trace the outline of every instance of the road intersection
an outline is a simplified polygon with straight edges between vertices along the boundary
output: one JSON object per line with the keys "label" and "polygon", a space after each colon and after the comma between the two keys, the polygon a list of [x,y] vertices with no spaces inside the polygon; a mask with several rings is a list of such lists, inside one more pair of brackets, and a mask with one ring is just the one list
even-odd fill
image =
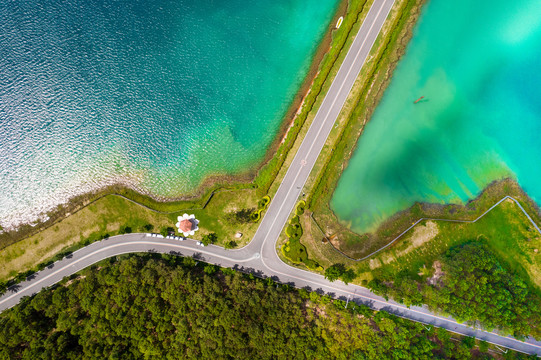
{"label": "road intersection", "polygon": [[104,259],[126,253],[153,252],[185,256],[193,256],[202,261],[253,273],[262,277],[271,277],[282,283],[288,283],[300,288],[307,288],[328,293],[335,297],[367,305],[374,309],[387,311],[395,315],[487,341],[505,347],[526,353],[541,355],[541,342],[531,339],[523,341],[474,328],[458,323],[451,318],[436,315],[424,307],[414,307],[408,308],[401,304],[387,300],[372,293],[368,289],[352,284],[347,285],[339,281],[330,282],[321,275],[292,267],[284,263],[279,257],[276,250],[276,243],[285,224],[301,193],[303,187],[317,159],[357,77],[394,3],[394,0],[375,0],[365,19],[313,121],[295,157],[269,207],[252,241],[241,249],[229,250],[216,246],[199,247],[193,240],[181,241],[173,239],[150,237],[146,234],[129,234],[117,236],[88,245],[30,277],[25,281],[11,288],[0,299],[0,312],[17,304],[23,297],[32,295],[59,282],[64,278]]}

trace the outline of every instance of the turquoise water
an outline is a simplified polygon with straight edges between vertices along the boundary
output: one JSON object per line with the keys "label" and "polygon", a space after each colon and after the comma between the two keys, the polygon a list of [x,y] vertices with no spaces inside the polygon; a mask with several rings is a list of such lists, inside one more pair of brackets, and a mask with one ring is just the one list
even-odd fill
{"label": "turquoise water", "polygon": [[[435,203],[463,203],[475,197],[487,185],[494,180],[509,176],[517,179],[530,196],[541,202],[541,26],[541,5],[538,0],[503,0],[459,1],[430,0],[424,10],[406,54],[399,64],[389,87],[359,141],[353,156],[340,180],[330,205],[341,220],[357,231],[370,231],[391,215],[412,205],[415,201]],[[426,96],[423,102],[412,104],[419,96]]]}
{"label": "turquoise water", "polygon": [[157,196],[175,196],[192,191],[209,174],[232,174],[244,171],[261,161],[309,68],[311,57],[327,28],[339,0],[279,0],[260,2],[237,0],[120,0],[116,1],[58,0],[35,1],[1,1],[0,9],[0,226],[34,220],[39,213],[65,201],[72,196],[113,183],[122,183]]}

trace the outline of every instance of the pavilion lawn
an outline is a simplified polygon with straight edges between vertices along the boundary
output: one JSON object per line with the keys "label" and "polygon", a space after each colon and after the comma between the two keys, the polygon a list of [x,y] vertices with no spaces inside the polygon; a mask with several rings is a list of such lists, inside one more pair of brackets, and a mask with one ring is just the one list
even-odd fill
{"label": "pavilion lawn", "polygon": [[[111,195],[106,196],[43,231],[0,250],[0,281],[8,280],[18,273],[34,269],[39,264],[49,260],[56,254],[71,246],[82,243],[86,240],[92,241],[127,232],[146,232],[165,233],[169,230],[175,230],[177,235],[181,235],[175,225],[178,221],[178,217],[185,213],[194,214],[199,221],[199,229],[191,238],[199,240],[206,234],[213,232],[217,234],[217,245],[223,245],[232,240],[236,242],[238,246],[242,246],[248,242],[255,233],[258,224],[253,222],[243,223],[234,220],[235,216],[226,216],[242,209],[256,208],[258,199],[254,189],[240,190],[219,192],[214,195],[205,209],[184,209],[170,213],[162,213],[151,210],[136,203],[119,196]],[[244,235],[239,239],[234,236],[239,231]]]}

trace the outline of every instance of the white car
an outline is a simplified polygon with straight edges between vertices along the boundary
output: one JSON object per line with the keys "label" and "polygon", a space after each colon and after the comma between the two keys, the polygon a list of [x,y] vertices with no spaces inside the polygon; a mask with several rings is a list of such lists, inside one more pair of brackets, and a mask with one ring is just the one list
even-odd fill
{"label": "white car", "polygon": [[201,241],[197,241],[196,244],[203,247],[205,246]]}

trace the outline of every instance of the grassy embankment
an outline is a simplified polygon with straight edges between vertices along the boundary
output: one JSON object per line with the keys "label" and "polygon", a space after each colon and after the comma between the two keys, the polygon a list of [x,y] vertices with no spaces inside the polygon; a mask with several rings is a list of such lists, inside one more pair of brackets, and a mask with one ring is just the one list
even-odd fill
{"label": "grassy embankment", "polygon": [[367,262],[362,262],[359,267],[361,277],[366,279],[405,271],[413,275],[419,273],[421,268],[432,268],[435,261],[450,248],[469,242],[484,242],[511,271],[524,279],[529,279],[529,284],[533,288],[541,289],[541,261],[538,252],[541,247],[541,236],[522,213],[514,202],[508,199],[475,223],[460,223],[426,220],[422,222],[412,231],[407,234],[400,242],[372,258]]}
{"label": "grassy embankment", "polygon": [[[392,22],[385,30],[384,36],[379,36],[377,49],[373,49],[372,61],[368,63],[364,71],[359,78],[354,92],[350,96],[351,105],[343,113],[343,124],[340,130],[334,137],[329,139],[326,150],[319,159],[319,167],[311,175],[312,190],[309,192],[308,207],[314,212],[314,216],[326,232],[330,232],[330,237],[339,238],[341,243],[354,244],[362,244],[367,254],[380,247],[385,242],[373,240],[368,233],[361,237],[340,225],[328,205],[342,171],[347,165],[346,161],[352,154],[358,139],[362,134],[364,127],[369,120],[391,78],[392,73],[400,58],[404,53],[407,44],[412,35],[412,29],[419,15],[423,0],[406,0],[395,4]],[[398,227],[395,220],[389,223]]]}
{"label": "grassy embankment", "polygon": [[[524,279],[529,279],[529,284],[533,288],[541,289],[541,261],[538,252],[541,247],[541,236],[514,202],[510,200],[506,200],[496,207],[475,223],[462,223],[442,221],[424,220],[406,234],[392,246],[376,254],[364,261],[357,262],[347,258],[335,251],[328,245],[324,251],[320,252],[318,260],[326,265],[338,262],[344,263],[358,272],[358,281],[367,280],[380,277],[388,277],[401,272],[406,272],[412,275],[419,273],[422,268],[432,269],[435,261],[451,248],[472,241],[483,241],[513,273],[517,274]],[[320,238],[322,234],[313,232],[310,236]],[[482,202],[471,202],[476,205]],[[502,185],[501,182],[492,186]]]}
{"label": "grassy embankment", "polygon": [[[337,125],[332,131],[305,186],[304,192],[308,194],[307,204],[310,211],[300,218],[301,225],[310,231],[314,225],[310,223],[310,216],[312,212],[321,213],[322,209],[328,209],[327,205],[335,185],[344,167],[344,160],[352,150],[363,127],[376,105],[389,80],[391,72],[404,50],[423,2],[419,0],[404,0],[396,2],[386,22],[371,51],[368,59],[357,79],[345,105],[337,120]],[[365,10],[357,20],[355,30],[359,28],[368,9],[368,5]],[[298,263],[299,254],[291,253],[286,256],[294,263]],[[307,248],[309,255],[318,251],[317,245]],[[289,240],[283,235],[280,243],[284,243]],[[353,37],[349,37],[348,46],[353,41]],[[314,260],[319,261],[315,255]],[[371,1],[366,4],[371,6]]]}
{"label": "grassy embankment", "polygon": [[[257,211],[258,201],[267,194],[273,194],[281,177],[280,169],[287,168],[291,160],[289,153],[297,148],[298,138],[303,136],[311,120],[313,111],[320,102],[320,94],[328,88],[328,81],[355,22],[352,17],[360,12],[366,0],[352,0],[348,7],[348,13],[340,29],[330,33],[337,18],[345,12],[347,2],[343,2],[329,27],[329,31],[315,57],[314,64],[307,77],[308,93],[302,101],[302,107],[290,114],[295,119],[285,134],[279,134],[274,149],[277,153],[260,168],[255,179],[246,176],[238,178],[220,178],[207,180],[193,197],[186,200],[160,202],[151,197],[120,186],[110,187],[99,192],[82,195],[50,212],[48,221],[23,226],[16,231],[0,233],[0,282],[20,272],[25,273],[37,270],[50,261],[93,241],[128,231],[137,232],[166,232],[168,227],[173,227],[177,216],[185,212],[195,214],[200,220],[200,230],[194,238],[200,238],[205,234],[213,232],[218,236],[218,244],[223,245],[233,240],[240,246],[249,241],[257,228],[257,224],[236,215],[242,210]],[[238,230],[244,235],[240,241],[233,237]]]}

